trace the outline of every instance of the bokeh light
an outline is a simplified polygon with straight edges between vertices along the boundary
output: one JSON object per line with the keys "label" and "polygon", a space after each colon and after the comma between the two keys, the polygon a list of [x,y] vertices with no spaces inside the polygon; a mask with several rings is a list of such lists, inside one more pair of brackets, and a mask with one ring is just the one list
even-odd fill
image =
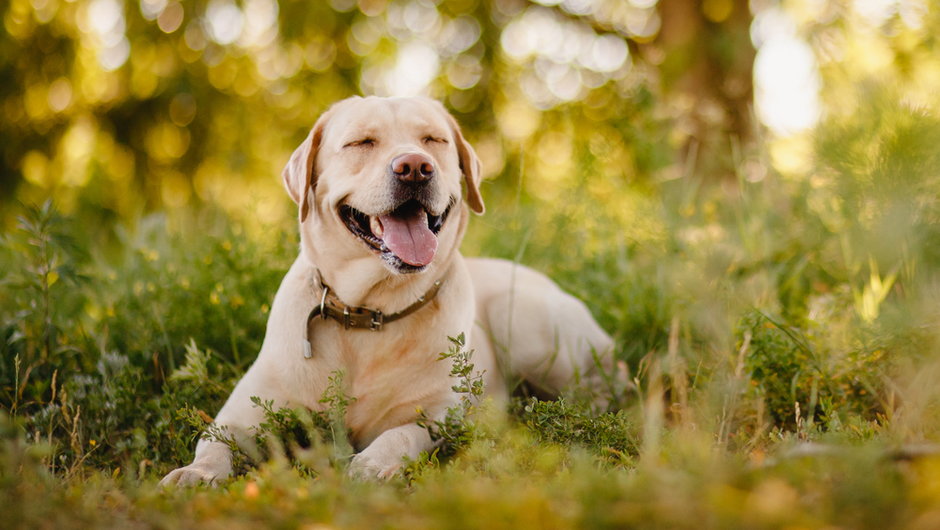
{"label": "bokeh light", "polygon": [[810,129],[817,123],[821,114],[821,103],[819,98],[820,80],[813,51],[807,43],[797,37],[795,25],[785,12],[777,8],[766,10],[758,15],[752,25],[752,38],[758,49],[754,66],[755,104],[757,115],[774,133],[785,136]]}

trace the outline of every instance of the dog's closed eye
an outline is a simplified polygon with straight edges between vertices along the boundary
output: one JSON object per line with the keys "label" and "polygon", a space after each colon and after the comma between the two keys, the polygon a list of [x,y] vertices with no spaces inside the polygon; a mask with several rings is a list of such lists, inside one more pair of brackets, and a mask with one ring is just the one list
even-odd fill
{"label": "dog's closed eye", "polygon": [[363,138],[365,139],[356,140],[348,143],[343,146],[344,148],[359,147],[370,147],[375,146],[376,140],[372,138]]}
{"label": "dog's closed eye", "polygon": [[423,142],[426,143],[436,143],[447,144],[448,142],[447,140],[443,138],[437,137],[430,135],[428,135],[423,138]]}

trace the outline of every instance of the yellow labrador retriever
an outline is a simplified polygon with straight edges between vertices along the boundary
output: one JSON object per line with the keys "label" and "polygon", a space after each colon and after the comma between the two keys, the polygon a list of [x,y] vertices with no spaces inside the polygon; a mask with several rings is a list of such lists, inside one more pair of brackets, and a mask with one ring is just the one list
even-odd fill
{"label": "yellow labrador retriever", "polygon": [[[299,207],[301,243],[299,255],[283,280],[274,299],[261,352],[214,420],[243,444],[262,420],[262,411],[251,404],[251,396],[274,401],[276,406],[322,410],[320,399],[332,373],[343,370],[347,393],[352,399],[345,420],[357,451],[349,472],[364,477],[388,477],[396,472],[404,460],[434,446],[427,430],[416,424],[419,409],[435,419],[459,401],[447,362],[438,361],[438,354],[449,349],[448,337],[466,333],[476,371],[483,373],[486,393],[501,401],[508,397],[507,380],[521,377],[546,394],[556,394],[578,379],[597,381],[599,366],[610,367],[612,341],[593,320],[585,306],[538,272],[500,259],[463,259],[458,248],[469,218],[468,208],[481,215],[485,209],[480,193],[480,162],[453,119],[439,102],[424,98],[351,98],[337,103],[321,116],[303,143],[295,151],[282,174],[287,191]],[[232,473],[232,454],[225,444],[204,439],[198,442],[194,462],[165,476],[163,484],[221,480]],[[461,201],[462,187],[466,189],[466,205]]]}

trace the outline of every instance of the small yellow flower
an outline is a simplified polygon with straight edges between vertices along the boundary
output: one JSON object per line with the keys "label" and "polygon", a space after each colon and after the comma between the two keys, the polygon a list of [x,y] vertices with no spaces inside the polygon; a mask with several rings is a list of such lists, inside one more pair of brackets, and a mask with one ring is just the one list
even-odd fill
{"label": "small yellow flower", "polygon": [[95,447],[97,444],[96,440],[92,439],[90,440],[89,441],[89,445],[93,447]]}
{"label": "small yellow flower", "polygon": [[210,295],[209,299],[211,304],[216,305],[220,304],[220,299],[217,292],[212,292]]}
{"label": "small yellow flower", "polygon": [[232,245],[230,241],[226,240],[224,241],[223,241],[221,245],[224,250],[227,251],[231,251],[232,249]]}
{"label": "small yellow flower", "polygon": [[233,308],[237,308],[243,305],[244,305],[245,301],[244,300],[241,296],[236,294],[231,298],[230,303]]}

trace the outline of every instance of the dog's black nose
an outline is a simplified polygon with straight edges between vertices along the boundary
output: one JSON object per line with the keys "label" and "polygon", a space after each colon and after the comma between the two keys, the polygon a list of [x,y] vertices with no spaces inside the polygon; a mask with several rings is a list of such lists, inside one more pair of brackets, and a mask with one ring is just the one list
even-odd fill
{"label": "dog's black nose", "polygon": [[435,176],[435,170],[433,162],[426,156],[418,153],[407,153],[396,157],[391,161],[390,168],[391,174],[400,181],[408,183],[420,183],[427,182]]}

